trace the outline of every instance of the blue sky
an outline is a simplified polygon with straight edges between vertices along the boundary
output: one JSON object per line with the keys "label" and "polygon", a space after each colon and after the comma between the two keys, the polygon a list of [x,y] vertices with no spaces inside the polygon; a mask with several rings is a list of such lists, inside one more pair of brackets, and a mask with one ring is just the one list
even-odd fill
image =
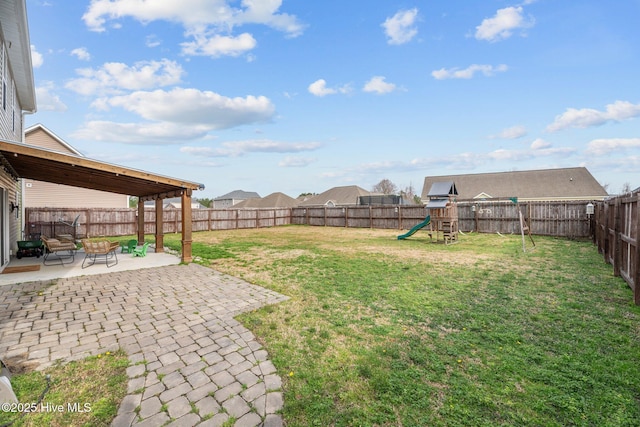
{"label": "blue sky", "polygon": [[357,185],[368,190],[385,178],[404,190],[410,186],[420,195],[425,176],[584,166],[613,194],[625,186],[639,187],[640,147],[640,50],[640,0],[523,1],[413,1],[185,0],[176,1],[112,0],[75,1],[55,0],[27,0],[38,107],[38,113],[26,117],[26,126],[41,123],[88,157],[206,184],[206,189],[193,196],[214,198],[234,190],[257,191],[262,197],[278,190],[294,197],[307,192],[320,193],[334,186]]}

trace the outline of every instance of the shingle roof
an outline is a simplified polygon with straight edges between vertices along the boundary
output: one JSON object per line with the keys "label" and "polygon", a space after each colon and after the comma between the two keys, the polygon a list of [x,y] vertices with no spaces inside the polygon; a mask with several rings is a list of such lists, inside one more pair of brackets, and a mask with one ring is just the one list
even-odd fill
{"label": "shingle roof", "polygon": [[371,193],[355,185],[347,186],[335,187],[326,191],[303,202],[298,206],[321,206],[331,204],[338,206],[351,205],[356,205],[358,202],[358,197],[370,195]]}
{"label": "shingle roof", "polygon": [[517,197],[522,200],[596,200],[605,198],[608,194],[585,167],[567,168],[473,174],[438,176],[431,176],[425,178],[422,194],[423,201],[427,200],[429,191],[434,182],[445,181],[453,181],[458,191],[458,200],[478,198],[484,197],[489,198],[504,198]]}
{"label": "shingle roof", "polygon": [[218,197],[214,199],[214,201],[225,200],[233,199],[234,200],[245,200],[251,198],[260,198],[259,194],[255,192],[248,192],[241,190],[236,190],[231,192],[224,195]]}
{"label": "shingle roof", "polygon": [[232,209],[253,208],[288,208],[298,206],[299,201],[281,192],[275,192],[263,198],[251,198],[238,203],[233,206]]}

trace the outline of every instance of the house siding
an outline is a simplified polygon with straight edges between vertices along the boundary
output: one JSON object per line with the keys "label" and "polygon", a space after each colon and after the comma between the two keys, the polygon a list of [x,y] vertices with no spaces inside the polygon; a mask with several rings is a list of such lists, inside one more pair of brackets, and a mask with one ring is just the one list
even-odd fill
{"label": "house siding", "polygon": [[36,128],[32,131],[29,131],[29,128],[25,133],[25,143],[31,145],[43,148],[60,152],[67,154],[72,154],[77,155],[78,153],[71,150],[62,144],[41,128]]}
{"label": "house siding", "polygon": [[[22,142],[22,109],[20,105],[9,63],[9,58],[3,36],[0,32],[0,74],[1,78],[0,87],[0,138],[7,141],[16,142]],[[9,262],[9,254],[17,250],[17,241],[19,237],[20,223],[19,210],[17,215],[4,205],[4,200],[0,200],[0,208],[2,212],[0,216],[0,230],[1,236],[0,241],[5,247],[1,248],[0,269]],[[6,202],[15,203],[20,200],[19,185],[10,174],[0,168],[0,183],[1,193],[7,192]]]}
{"label": "house siding", "polygon": [[24,179],[24,203],[25,207],[82,208],[128,208],[128,197],[124,195],[52,183]]}
{"label": "house siding", "polygon": [[0,84],[0,127],[1,137],[6,140],[14,142],[22,142],[22,110],[19,103],[13,78],[8,61],[8,55],[4,40],[0,33],[0,38],[2,38],[2,43],[0,49],[0,74],[2,81]]}

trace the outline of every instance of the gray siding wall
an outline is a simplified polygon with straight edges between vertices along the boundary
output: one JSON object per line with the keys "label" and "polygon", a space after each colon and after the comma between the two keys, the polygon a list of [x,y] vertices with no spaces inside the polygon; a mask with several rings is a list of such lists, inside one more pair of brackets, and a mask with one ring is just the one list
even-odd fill
{"label": "gray siding wall", "polygon": [[[0,138],[7,141],[16,142],[22,142],[23,131],[22,110],[16,91],[4,39],[0,32],[0,76],[1,80],[0,85]],[[8,248],[15,253],[17,249],[17,239],[21,239],[20,218],[16,216],[16,212],[10,212],[9,206],[3,206],[0,200],[0,206],[3,210],[2,218],[6,218],[7,224],[0,224],[0,231],[2,235],[0,239],[0,244],[5,245],[8,241]],[[0,187],[8,193],[8,202],[20,203],[21,197],[18,184],[4,169],[0,167]],[[0,267],[6,266],[6,257],[0,260]]]}

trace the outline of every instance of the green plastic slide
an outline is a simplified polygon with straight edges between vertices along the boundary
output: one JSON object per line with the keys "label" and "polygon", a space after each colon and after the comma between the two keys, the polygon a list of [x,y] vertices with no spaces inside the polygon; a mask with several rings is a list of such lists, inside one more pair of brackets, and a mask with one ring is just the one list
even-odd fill
{"label": "green plastic slide", "polygon": [[417,232],[419,230],[426,226],[430,223],[430,215],[427,215],[424,221],[416,225],[412,228],[406,233],[398,236],[397,237],[398,240],[405,239],[411,236]]}

